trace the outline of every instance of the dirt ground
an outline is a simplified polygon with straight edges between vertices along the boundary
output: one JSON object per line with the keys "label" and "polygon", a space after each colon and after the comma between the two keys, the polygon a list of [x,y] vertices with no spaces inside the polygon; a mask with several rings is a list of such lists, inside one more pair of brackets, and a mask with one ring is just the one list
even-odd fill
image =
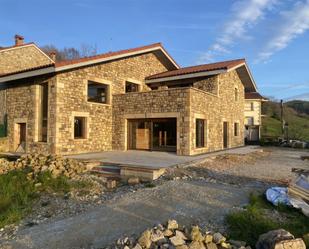
{"label": "dirt ground", "polygon": [[257,152],[246,155],[222,155],[205,159],[201,161],[170,169],[165,176],[154,182],[154,187],[148,188],[142,185],[132,188],[128,191],[120,193],[116,191],[113,197],[103,202],[98,206],[86,210],[81,213],[65,218],[61,217],[48,220],[44,223],[30,227],[23,227],[19,229],[15,238],[8,240],[0,240],[2,248],[103,248],[121,236],[137,234],[157,223],[162,223],[172,217],[184,224],[195,224],[224,232],[225,228],[224,221],[224,216],[233,209],[237,209],[247,203],[249,194],[256,191],[263,192],[269,186],[292,180],[294,175],[291,171],[292,167],[309,169],[309,161],[301,160],[301,156],[308,155],[308,151],[282,148],[268,148],[262,152]]}

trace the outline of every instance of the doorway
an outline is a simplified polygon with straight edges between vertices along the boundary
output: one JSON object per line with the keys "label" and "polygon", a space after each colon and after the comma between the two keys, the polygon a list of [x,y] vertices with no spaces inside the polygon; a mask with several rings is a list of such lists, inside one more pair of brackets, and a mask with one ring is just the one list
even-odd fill
{"label": "doorway", "polygon": [[157,119],[153,119],[131,120],[128,121],[128,149],[142,150],[146,150],[167,151],[176,152],[177,142],[176,122],[176,118],[161,118]]}
{"label": "doorway", "polygon": [[16,152],[19,152],[24,153],[26,150],[26,123],[17,123],[16,143]]}
{"label": "doorway", "polygon": [[228,122],[223,122],[223,147],[224,149],[228,148]]}
{"label": "doorway", "polygon": [[177,142],[176,133],[176,119],[158,119],[152,121],[152,150],[167,151],[176,151],[176,140]]}

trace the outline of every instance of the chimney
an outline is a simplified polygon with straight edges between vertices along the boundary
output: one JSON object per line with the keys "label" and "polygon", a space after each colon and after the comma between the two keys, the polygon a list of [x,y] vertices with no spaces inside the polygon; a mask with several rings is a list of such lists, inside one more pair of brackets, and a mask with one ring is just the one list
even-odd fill
{"label": "chimney", "polygon": [[49,53],[50,58],[54,61],[56,61],[56,51],[53,51]]}
{"label": "chimney", "polygon": [[24,41],[24,37],[16,34],[15,37],[15,46],[23,45]]}

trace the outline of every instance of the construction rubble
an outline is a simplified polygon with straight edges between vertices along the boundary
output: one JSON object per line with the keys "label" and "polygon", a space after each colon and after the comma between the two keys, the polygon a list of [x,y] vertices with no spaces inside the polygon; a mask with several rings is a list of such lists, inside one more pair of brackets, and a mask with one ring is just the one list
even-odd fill
{"label": "construction rubble", "polygon": [[29,175],[33,174],[33,178],[40,173],[48,171],[55,177],[63,175],[71,179],[78,180],[80,179],[80,174],[86,172],[86,168],[83,163],[77,161],[73,159],[64,158],[60,156],[54,155],[29,154],[28,154],[22,156],[15,161],[10,161],[4,158],[0,158],[0,174],[5,174],[13,170],[17,170],[29,168],[31,170]]}
{"label": "construction rubble", "polygon": [[157,225],[151,229],[146,230],[136,239],[126,237],[122,239],[118,239],[115,244],[105,248],[108,249],[119,249],[140,249],[157,248],[168,249],[172,248],[181,249],[218,249],[223,248],[248,249],[252,247],[246,246],[246,242],[240,241],[229,241],[220,233],[207,232],[203,232],[198,226],[192,226],[190,229],[184,226],[182,226],[175,220],[169,220],[165,226],[160,224]]}
{"label": "construction rubble", "polygon": [[[245,241],[229,240],[220,233],[208,231],[204,232],[197,226],[192,226],[190,229],[181,225],[175,220],[168,220],[166,225],[159,224],[150,229],[145,230],[140,236],[136,238],[126,237],[119,239],[112,245],[104,248],[107,249],[150,249],[154,248],[159,249],[252,249]],[[255,247],[258,249],[280,249],[284,248],[295,249],[306,249],[305,245],[302,239],[295,239],[293,235],[282,229],[274,230],[261,235]],[[288,246],[286,247],[280,247],[282,246]]]}

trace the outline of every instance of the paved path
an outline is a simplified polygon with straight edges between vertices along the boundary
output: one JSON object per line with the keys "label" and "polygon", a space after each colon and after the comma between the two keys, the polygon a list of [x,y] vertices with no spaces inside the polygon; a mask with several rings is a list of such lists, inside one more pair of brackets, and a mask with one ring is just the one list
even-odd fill
{"label": "paved path", "polygon": [[154,188],[141,189],[134,193],[129,193],[118,199],[112,200],[102,206],[86,212],[77,216],[57,221],[55,221],[22,230],[18,232],[18,237],[15,241],[10,242],[11,248],[23,249],[36,248],[52,249],[53,248],[61,249],[80,248],[101,248],[113,242],[121,236],[139,233],[159,222],[161,223],[166,221],[170,218],[174,218],[184,224],[198,223],[202,225],[212,224],[223,225],[223,216],[235,206],[240,206],[246,203],[249,193],[252,189],[246,187],[240,188],[227,185],[207,183],[199,181],[184,181],[168,181]]}
{"label": "paved path", "polygon": [[211,156],[229,153],[232,154],[245,154],[256,151],[262,149],[258,146],[246,146],[244,147],[236,148],[222,151],[214,152],[196,156],[179,156],[174,153],[165,152],[149,151],[139,151],[135,150],[125,151],[113,151],[93,153],[88,153],[76,155],[69,156],[69,157],[78,159],[99,160],[103,162],[134,165],[140,166],[159,167],[163,167],[163,168],[198,160],[206,158]]}

